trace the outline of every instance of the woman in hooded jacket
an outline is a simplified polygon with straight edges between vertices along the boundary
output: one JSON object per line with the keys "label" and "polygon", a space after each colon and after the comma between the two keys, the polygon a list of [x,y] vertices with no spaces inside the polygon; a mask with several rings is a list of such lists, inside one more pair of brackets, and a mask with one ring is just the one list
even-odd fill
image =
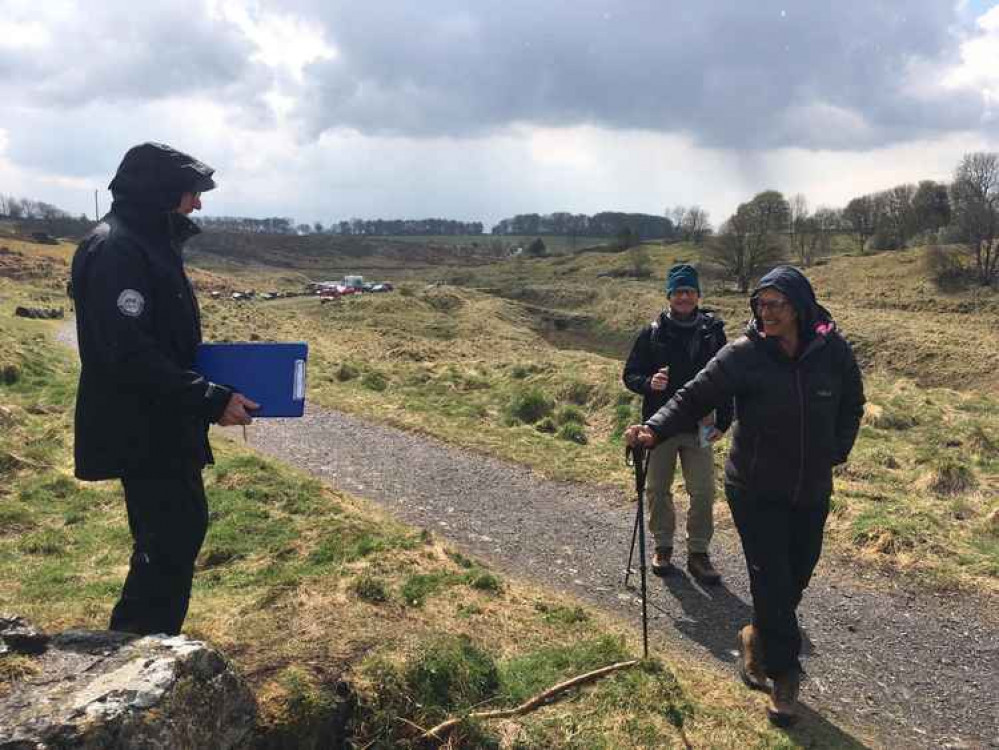
{"label": "woman in hooded jacket", "polygon": [[674,435],[682,426],[707,414],[726,398],[734,398],[736,423],[725,469],[726,495],[746,558],[754,609],[753,620],[739,631],[740,674],[749,687],[771,692],[768,714],[773,723],[785,726],[795,721],[801,670],[799,659],[801,640],[796,611],[819,558],[832,489],[832,467],[845,462],[854,443],[863,411],[864,398],[861,374],[850,346],[838,331],[827,310],[817,303],[811,284],[799,269],[781,265],[764,276],[750,297],[752,316],[744,336],[724,347],[704,369],[644,424],[631,426],[625,433],[627,444],[650,448]]}

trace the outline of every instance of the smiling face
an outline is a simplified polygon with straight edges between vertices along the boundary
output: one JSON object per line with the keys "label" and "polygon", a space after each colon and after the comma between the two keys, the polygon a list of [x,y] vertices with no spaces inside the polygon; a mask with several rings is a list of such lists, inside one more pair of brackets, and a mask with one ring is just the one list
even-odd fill
{"label": "smiling face", "polygon": [[700,296],[696,289],[689,287],[679,287],[672,292],[669,296],[669,304],[672,316],[681,318],[685,318],[691,315],[697,307],[699,303]]}
{"label": "smiling face", "polygon": [[798,317],[797,313],[790,301],[781,293],[773,288],[764,288],[753,299],[753,311],[762,322],[763,332],[767,337],[784,338],[795,337],[797,333]]}

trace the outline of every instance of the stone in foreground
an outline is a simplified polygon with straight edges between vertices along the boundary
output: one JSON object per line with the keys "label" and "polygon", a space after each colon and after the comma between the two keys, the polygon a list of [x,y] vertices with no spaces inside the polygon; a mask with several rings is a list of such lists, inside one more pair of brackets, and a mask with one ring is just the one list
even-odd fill
{"label": "stone in foreground", "polygon": [[[0,626],[0,750],[226,750],[243,747],[253,731],[256,715],[255,699],[243,680],[218,652],[201,642],[182,636],[138,636],[105,631],[70,631],[51,637],[39,654],[39,637],[32,637],[25,649],[25,630],[38,634],[21,619],[6,618]],[[9,643],[4,632],[16,629],[16,633]]]}

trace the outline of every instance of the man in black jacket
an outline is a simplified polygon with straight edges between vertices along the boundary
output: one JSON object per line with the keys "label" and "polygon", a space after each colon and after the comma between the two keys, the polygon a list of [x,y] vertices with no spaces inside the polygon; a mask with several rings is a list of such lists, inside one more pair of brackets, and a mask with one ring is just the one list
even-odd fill
{"label": "man in black jacket", "polygon": [[[659,444],[651,454],[646,484],[650,502],[649,530],[654,539],[653,572],[659,576],[670,572],[675,526],[675,513],[672,492],[676,463],[679,458],[690,503],[687,518],[688,571],[702,583],[717,584],[721,578],[711,563],[708,551],[713,532],[713,504],[715,492],[714,458],[711,445],[730,426],[732,414],[731,399],[719,402],[716,417],[703,425],[696,419],[688,420],[677,433]],[[699,278],[695,267],[678,263],[669,270],[666,285],[669,307],[638,335],[624,368],[623,379],[627,388],[643,396],[642,416],[647,420],[689,380],[693,378],[726,343],[723,320],[699,308],[700,296]]]}
{"label": "man in black jacket", "polygon": [[773,679],[769,717],[780,726],[794,721],[800,673],[799,657],[801,641],[796,612],[818,560],[832,491],[832,467],[846,461],[855,441],[865,402],[861,374],[850,345],[838,332],[828,312],[818,304],[808,279],[794,267],[780,266],[763,277],[751,298],[752,317],[745,335],[722,350],[701,373],[642,425],[630,426],[624,435],[629,444],[655,445],[710,411],[720,398],[735,398],[736,426],[725,470],[726,494],[746,557],[754,608],[753,622],[739,632],[743,680],[752,688],[767,689],[767,678]]}
{"label": "man in black jacket", "polygon": [[182,263],[183,243],[201,230],[186,215],[201,207],[200,194],[215,187],[212,168],[163,144],[145,143],[128,150],[110,186],[114,198],[111,211],[79,246],[72,262],[71,292],[76,304],[81,369],[75,419],[75,475],[82,480],[121,479],[134,546],[123,592],[111,615],[110,629],[138,633],[179,633],[187,612],[195,561],[207,529],[208,515],[201,471],[213,459],[207,436],[209,422],[225,425],[248,424],[256,404],[228,388],[207,381],[192,369],[197,345],[202,341],[198,304]]}

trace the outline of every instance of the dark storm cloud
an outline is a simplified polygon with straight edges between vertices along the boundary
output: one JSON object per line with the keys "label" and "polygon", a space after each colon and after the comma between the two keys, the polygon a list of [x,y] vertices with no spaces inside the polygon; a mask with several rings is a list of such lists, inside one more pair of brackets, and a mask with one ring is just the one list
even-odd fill
{"label": "dark storm cloud", "polygon": [[46,47],[25,46],[0,50],[0,89],[11,93],[12,97],[40,107],[69,108],[90,101],[143,101],[237,86],[248,76],[253,45],[230,24],[211,19],[200,1],[186,0],[163,5],[114,2],[88,3],[84,14],[51,19],[46,28],[50,42]]}
{"label": "dark storm cloud", "polygon": [[436,0],[388,5],[358,1],[300,5],[301,11],[321,23],[340,55],[307,68],[308,93],[302,113],[312,132],[352,127],[366,133],[472,136],[517,123],[552,125],[594,124],[607,127],[690,133],[704,145],[730,148],[796,146],[816,148],[866,148],[900,140],[978,127],[984,104],[975,92],[916,94],[914,89],[934,87],[940,67],[955,62],[960,39],[953,31],[958,18],[953,4],[934,0],[913,0],[905,3],[864,0],[840,0],[834,3],[727,0],[704,3],[657,0],[622,2],[510,0]]}

